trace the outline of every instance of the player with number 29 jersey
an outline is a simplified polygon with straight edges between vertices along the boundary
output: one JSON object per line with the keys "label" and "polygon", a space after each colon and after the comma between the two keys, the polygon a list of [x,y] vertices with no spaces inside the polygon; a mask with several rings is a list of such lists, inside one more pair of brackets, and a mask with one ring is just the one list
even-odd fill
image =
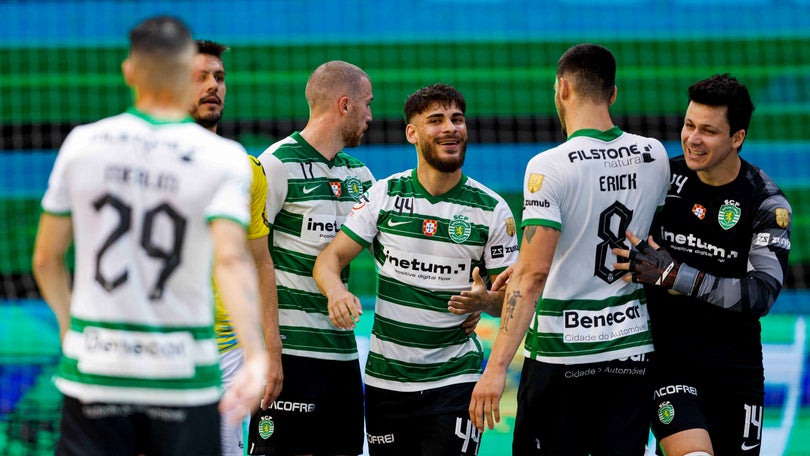
{"label": "player with number 29 jersey", "polygon": [[554,258],[554,266],[550,272],[539,304],[526,337],[525,356],[547,363],[566,364],[596,363],[653,351],[645,296],[641,285],[620,280],[621,274],[611,268],[616,259],[610,248],[622,245],[628,247],[624,232],[643,233],[645,238],[657,208],[663,205],[669,182],[669,169],[667,153],[659,141],[621,131],[617,126],[607,131],[579,130],[561,145],[537,155],[530,160],[524,178],[524,205],[522,226],[539,225],[561,230]]}
{"label": "player with number 29 jersey", "polygon": [[221,394],[216,340],[214,336],[211,286],[212,242],[208,225],[213,218],[228,218],[246,226],[249,220],[248,195],[252,172],[241,145],[213,134],[191,121],[166,124],[132,108],[126,113],[73,129],[60,150],[41,206],[48,213],[73,216],[76,262],[70,328],[63,342],[63,356],[55,383],[64,394],[85,401],[180,406],[194,406],[216,402]]}

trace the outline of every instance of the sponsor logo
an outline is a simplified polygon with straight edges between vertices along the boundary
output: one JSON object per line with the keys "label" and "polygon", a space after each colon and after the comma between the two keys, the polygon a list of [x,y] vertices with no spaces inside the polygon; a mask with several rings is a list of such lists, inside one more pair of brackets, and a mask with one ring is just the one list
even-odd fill
{"label": "sponsor logo", "polygon": [[516,229],[515,222],[513,217],[509,217],[505,219],[506,229],[507,234],[511,237],[515,235],[516,231]]}
{"label": "sponsor logo", "polygon": [[622,310],[615,310],[593,316],[585,315],[576,311],[568,311],[564,312],[565,322],[565,328],[581,327],[586,328],[596,328],[604,326],[611,326],[615,324],[621,323],[628,319],[630,320],[646,316],[641,313],[638,305],[631,305]]}
{"label": "sponsor logo", "polygon": [[472,227],[467,216],[462,215],[455,215],[449,224],[448,231],[449,236],[454,243],[462,243],[469,239],[472,229]]}
{"label": "sponsor logo", "polygon": [[330,187],[334,196],[339,198],[341,196],[342,192],[342,187],[341,182],[337,181],[335,182],[330,182]]}
{"label": "sponsor logo", "polygon": [[744,451],[749,451],[753,449],[758,447],[761,444],[759,443],[755,443],[757,444],[750,445],[745,442],[743,442],[741,446],[741,450]]}
{"label": "sponsor logo", "polygon": [[673,421],[675,413],[674,408],[670,402],[666,401],[659,405],[657,413],[659,421],[664,424],[669,424]]}
{"label": "sponsor logo", "polygon": [[366,192],[361,196],[353,206],[352,209],[356,211],[361,209],[369,202],[368,193]]}
{"label": "sponsor logo", "polygon": [[541,174],[531,173],[529,177],[527,186],[530,193],[534,193],[541,189],[544,177],[545,176]]}
{"label": "sponsor logo", "polygon": [[741,214],[741,210],[738,203],[733,200],[726,200],[724,205],[721,206],[718,213],[718,221],[721,227],[726,231],[736,225],[740,218]]}
{"label": "sponsor logo", "polygon": [[698,219],[703,220],[705,217],[707,211],[705,207],[699,204],[694,204],[693,209],[692,207],[692,212]]}
{"label": "sponsor logo", "polygon": [[775,216],[777,225],[782,228],[786,228],[790,222],[788,210],[785,208],[775,208]]}
{"label": "sponsor logo", "polygon": [[274,423],[271,416],[262,416],[258,424],[258,433],[261,438],[265,440],[269,438],[274,432]]}
{"label": "sponsor logo", "polygon": [[282,410],[286,411],[307,413],[311,413],[315,411],[316,404],[312,403],[306,403],[286,401],[273,401],[268,409]]}
{"label": "sponsor logo", "polygon": [[426,219],[423,221],[422,232],[427,236],[432,236],[436,233],[438,228],[438,224],[437,220],[430,219]]}
{"label": "sponsor logo", "polygon": [[504,249],[502,245],[491,246],[491,254],[492,258],[503,258],[504,254]]}
{"label": "sponsor logo", "polygon": [[358,200],[364,191],[363,185],[359,178],[355,176],[350,176],[345,179],[345,185],[349,196],[354,200]]}
{"label": "sponsor logo", "polygon": [[388,219],[387,224],[388,227],[394,227],[407,224],[411,222],[408,221],[405,221],[395,222],[391,219]]}
{"label": "sponsor logo", "polygon": [[307,230],[312,231],[324,232],[335,233],[340,230],[341,224],[336,221],[337,220],[321,221],[317,220],[310,216],[307,221]]}
{"label": "sponsor logo", "polygon": [[721,259],[731,259],[739,257],[739,252],[732,250],[727,252],[726,249],[716,246],[710,243],[706,242],[692,234],[683,234],[670,232],[663,229],[661,231],[661,239],[670,243],[671,248],[677,250],[709,257],[715,257]]}
{"label": "sponsor logo", "polygon": [[316,190],[320,185],[321,184],[317,184],[315,185],[310,187],[306,186],[303,187],[302,192],[305,194],[309,194]]}
{"label": "sponsor logo", "polygon": [[668,385],[658,389],[654,391],[654,399],[668,395],[683,393],[692,394],[690,395],[699,396],[696,388],[689,385]]}
{"label": "sponsor logo", "polygon": [[376,435],[367,434],[367,440],[369,444],[390,444],[395,443],[395,434],[391,433],[392,434]]}
{"label": "sponsor logo", "polygon": [[758,233],[754,242],[755,245],[762,246],[766,246],[769,244],[770,240],[770,234],[768,233]]}
{"label": "sponsor logo", "polygon": [[469,276],[467,272],[469,264],[464,262],[469,260],[425,255],[417,255],[411,252],[406,252],[389,249],[384,250],[385,260],[382,265],[384,273],[392,277],[398,277],[402,280],[413,280],[438,282],[450,284],[467,283]]}
{"label": "sponsor logo", "polygon": [[524,209],[531,206],[538,207],[542,207],[549,208],[551,203],[547,200],[538,201],[536,200],[524,200]]}

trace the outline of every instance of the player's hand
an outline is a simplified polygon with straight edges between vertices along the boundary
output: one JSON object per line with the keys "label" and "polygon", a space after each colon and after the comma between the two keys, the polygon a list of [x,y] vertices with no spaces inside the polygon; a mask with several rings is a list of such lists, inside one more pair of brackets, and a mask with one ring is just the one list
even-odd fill
{"label": "player's hand", "polygon": [[613,265],[615,270],[628,270],[632,274],[624,276],[622,280],[645,284],[658,285],[668,289],[671,289],[677,275],[680,264],[672,258],[668,251],[658,245],[650,235],[646,242],[639,239],[632,232],[626,231],[626,237],[635,247],[631,250],[614,248],[613,252],[620,259],[629,259],[629,262],[618,262]]}
{"label": "player's hand", "polygon": [[474,388],[469,407],[469,411],[470,419],[479,432],[484,432],[485,424],[490,430],[494,429],[495,423],[500,422],[500,411],[499,404],[505,387],[506,379],[506,371],[502,370],[486,369]]}
{"label": "player's hand", "polygon": [[342,285],[327,293],[328,301],[328,309],[330,321],[337,327],[341,329],[348,330],[354,329],[362,313],[362,306],[360,300]]}
{"label": "player's hand", "polygon": [[490,298],[485,281],[480,274],[479,267],[473,268],[473,284],[469,290],[462,291],[459,295],[452,295],[448,303],[448,309],[452,314],[462,315],[470,313],[479,312],[490,306]]}
{"label": "player's hand", "polygon": [[274,402],[281,392],[283,383],[283,373],[280,350],[275,350],[271,353],[268,352],[269,366],[266,378],[264,391],[261,402],[262,407],[267,408],[273,402]]}
{"label": "player's hand", "polygon": [[247,359],[245,365],[237,372],[231,385],[226,391],[219,404],[219,409],[231,426],[240,423],[247,416],[253,413],[258,407],[259,403],[256,399],[261,394],[267,374],[268,364],[267,354],[263,350]]}
{"label": "player's hand", "polygon": [[509,266],[509,267],[497,276],[496,277],[491,286],[491,291],[498,291],[502,288],[505,287],[514,270],[513,266]]}
{"label": "player's hand", "polygon": [[467,335],[471,334],[476,328],[481,319],[481,311],[475,312],[469,315],[462,323],[462,327],[465,331]]}

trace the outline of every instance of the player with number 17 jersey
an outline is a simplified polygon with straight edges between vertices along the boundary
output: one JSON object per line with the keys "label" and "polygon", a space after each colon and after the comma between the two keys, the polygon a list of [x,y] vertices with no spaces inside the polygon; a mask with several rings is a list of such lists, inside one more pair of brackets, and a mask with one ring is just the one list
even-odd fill
{"label": "player with number 17 jersey", "polygon": [[178,406],[195,406],[218,402],[221,393],[216,340],[214,336],[212,293],[210,286],[213,248],[208,224],[214,218],[228,218],[246,226],[249,219],[248,190],[251,183],[251,172],[244,148],[237,143],[217,136],[194,123],[190,118],[185,122],[169,123],[156,120],[135,109],[73,130],[60,150],[42,204],[45,212],[73,217],[76,261],[69,330],[63,340],[63,356],[55,383],[64,394],[83,401]]}
{"label": "player with number 17 jersey", "polygon": [[669,167],[667,154],[660,141],[620,131],[618,126],[606,131],[578,130],[565,143],[537,155],[530,160],[524,178],[524,205],[522,226],[539,225],[561,230],[552,267],[525,341],[525,356],[543,362],[559,364],[595,363],[643,354],[653,351],[645,294],[641,285],[620,280],[622,273],[611,268],[617,257],[610,250],[617,246],[630,247],[624,235],[627,229],[645,239],[657,208],[663,205],[669,182]]}

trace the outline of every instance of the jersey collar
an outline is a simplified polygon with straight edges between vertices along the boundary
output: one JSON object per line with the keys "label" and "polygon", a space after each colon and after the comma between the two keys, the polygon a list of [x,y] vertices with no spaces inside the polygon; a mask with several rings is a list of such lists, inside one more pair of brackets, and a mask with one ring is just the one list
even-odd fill
{"label": "jersey collar", "polygon": [[126,112],[140,118],[149,123],[153,125],[168,125],[173,124],[194,123],[193,117],[188,116],[178,121],[170,121],[158,119],[149,115],[149,114],[143,112],[134,107],[129,107]]}
{"label": "jersey collar", "polygon": [[581,136],[585,136],[604,141],[610,141],[614,140],[623,134],[623,133],[618,126],[613,126],[612,128],[604,131],[593,129],[584,129],[578,130],[569,135],[567,139],[569,140],[575,137]]}

